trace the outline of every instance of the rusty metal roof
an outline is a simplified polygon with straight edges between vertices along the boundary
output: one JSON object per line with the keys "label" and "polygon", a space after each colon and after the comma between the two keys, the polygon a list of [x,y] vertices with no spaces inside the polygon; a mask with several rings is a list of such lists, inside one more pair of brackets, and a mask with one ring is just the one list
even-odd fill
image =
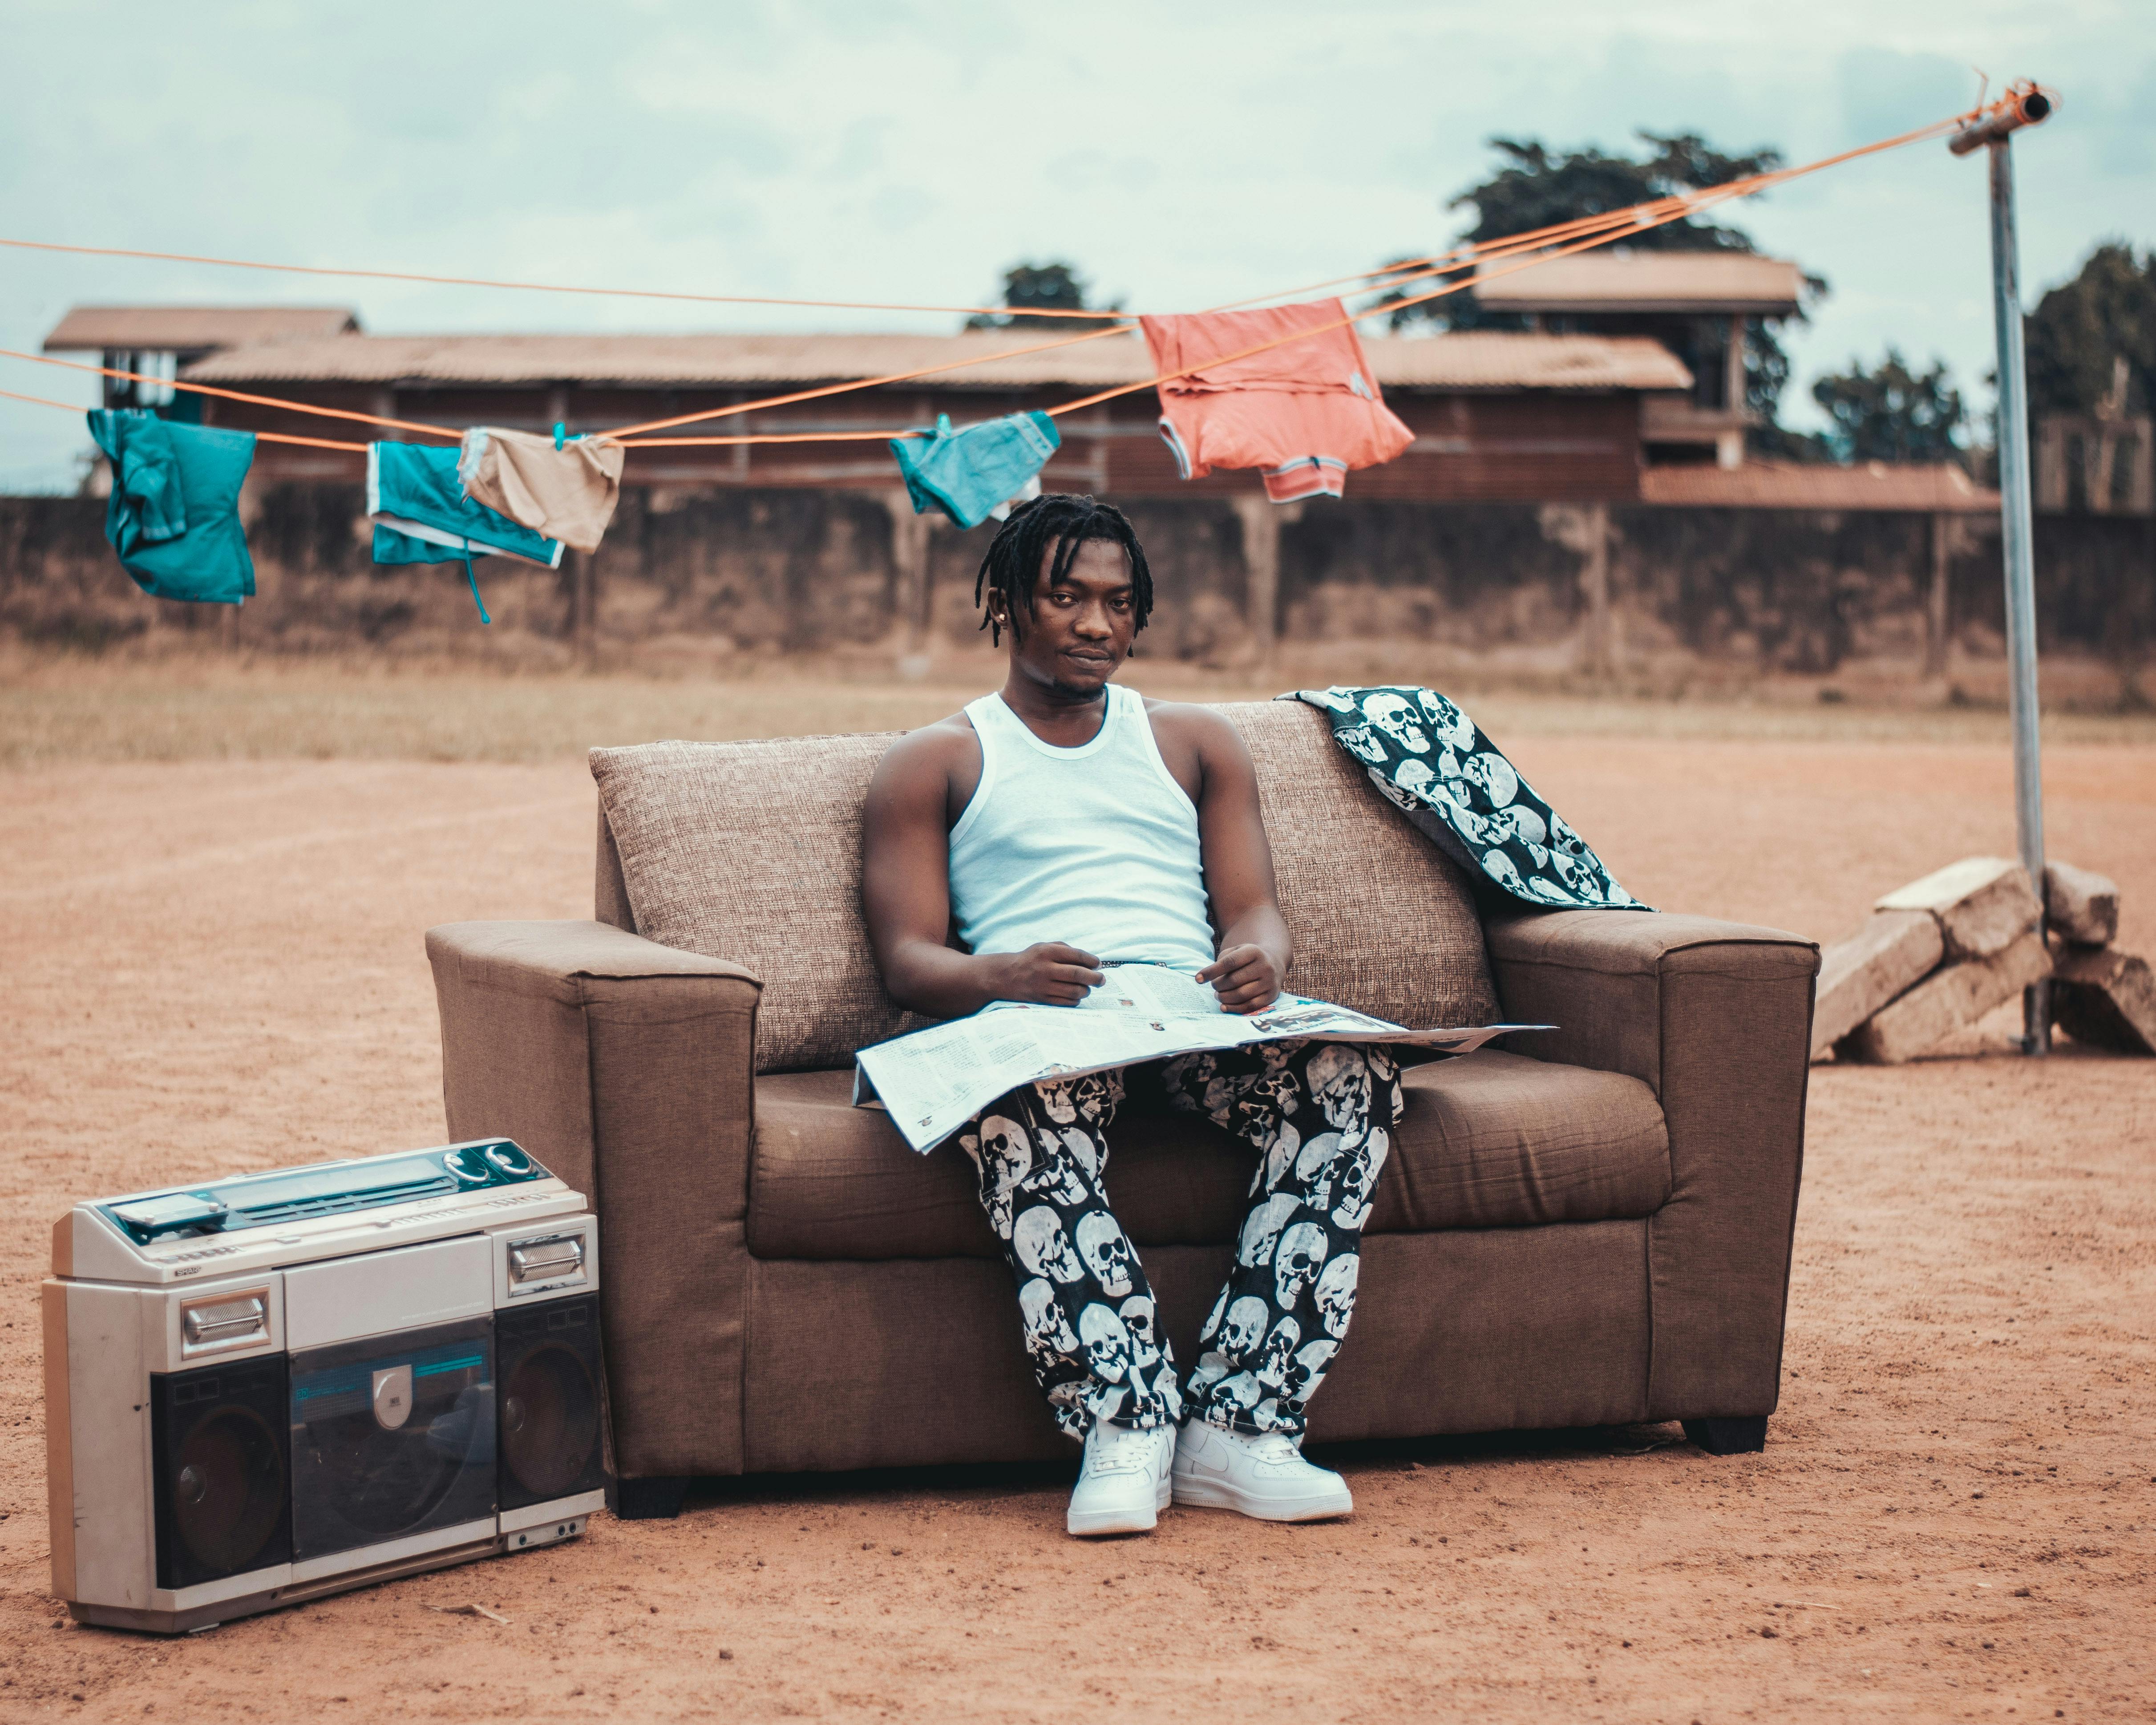
{"label": "rusty metal roof", "polygon": [[[653,387],[791,385],[886,375],[980,357],[984,362],[921,380],[918,387],[989,389],[1064,385],[1086,390],[1141,382],[1154,373],[1143,340],[1130,333],[1029,353],[1017,351],[1058,339],[1054,331],[927,336],[886,335],[461,335],[432,336],[346,336],[251,345],[212,355],[185,370],[187,380],[215,384],[323,382],[372,383],[547,384],[562,382]],[[1684,390],[1692,382],[1686,367],[1657,343],[1644,338],[1476,332],[1413,338],[1370,338],[1365,346],[1381,388],[1413,389]]]}
{"label": "rusty metal roof", "polygon": [[1661,506],[1835,511],[1876,511],[1983,514],[1999,511],[1999,494],[1975,484],[1961,468],[1952,464],[1891,464],[1877,461],[1849,466],[1758,461],[1726,470],[1706,465],[1649,466],[1640,473],[1642,501]]}
{"label": "rusty metal roof", "polygon": [[1526,269],[1503,264],[1490,266],[1493,273],[1476,284],[1475,295],[1486,308],[1509,312],[1594,313],[1716,313],[1764,316],[1784,316],[1797,310],[1804,284],[1802,270],[1792,261],[1742,253],[1711,251],[1594,252],[1548,259]]}
{"label": "rusty metal roof", "polygon": [[1656,392],[1690,390],[1694,381],[1689,369],[1671,352],[1650,338],[1475,331],[1425,337],[1367,340],[1364,346],[1382,388],[1465,390],[1535,389]]}
{"label": "rusty metal roof", "polygon": [[45,352],[126,350],[181,352],[223,348],[295,338],[335,336],[359,330],[358,317],[351,308],[330,306],[84,306],[73,307],[43,342]]}

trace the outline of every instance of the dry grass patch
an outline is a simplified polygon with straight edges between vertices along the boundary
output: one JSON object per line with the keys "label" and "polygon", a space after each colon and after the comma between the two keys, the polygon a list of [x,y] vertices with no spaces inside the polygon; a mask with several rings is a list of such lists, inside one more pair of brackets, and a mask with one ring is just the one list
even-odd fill
{"label": "dry grass patch", "polygon": [[[195,657],[137,660],[21,655],[0,660],[0,766],[21,767],[82,761],[352,758],[536,762],[578,756],[589,747],[670,737],[709,739],[911,728],[950,713],[1001,679],[1000,662],[984,654],[939,661],[919,680],[902,678],[886,663],[804,658],[739,661],[721,672],[695,675],[499,670],[453,662]],[[2006,716],[1988,709],[1820,704],[1808,688],[1764,684],[1748,699],[1660,700],[1483,688],[1440,677],[1494,736],[2008,745]],[[1217,701],[1260,698],[1329,674],[1287,665],[1270,675],[1216,672],[1137,660],[1125,680],[1161,697]],[[2046,742],[2156,745],[2156,715],[2051,714],[2046,720]]]}

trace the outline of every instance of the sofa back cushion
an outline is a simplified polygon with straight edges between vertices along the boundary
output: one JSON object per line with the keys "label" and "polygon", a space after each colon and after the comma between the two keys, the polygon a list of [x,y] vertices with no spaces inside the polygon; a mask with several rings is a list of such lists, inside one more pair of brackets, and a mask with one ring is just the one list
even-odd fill
{"label": "sofa back cushion", "polygon": [[860,899],[862,808],[867,783],[893,733],[703,743],[670,742],[591,752],[603,814],[613,834],[636,932],[662,944],[737,961],[764,983],[758,1019],[757,1070],[775,1071],[848,1065],[859,1048],[926,1022],[901,1009],[883,990],[865,934]]}
{"label": "sofa back cushion", "polygon": [[[591,762],[636,932],[663,944],[741,963],[763,981],[757,1069],[768,1072],[844,1065],[860,1047],[926,1023],[889,999],[876,973],[860,911],[861,811],[867,783],[892,734],[709,742],[670,742],[592,752]],[[1254,755],[1285,915],[1296,948],[1289,988],[1416,1026],[1486,1023],[1496,1010],[1473,898],[1461,873],[1388,804],[1333,743],[1323,715],[1301,704],[1257,701],[1224,706]]]}

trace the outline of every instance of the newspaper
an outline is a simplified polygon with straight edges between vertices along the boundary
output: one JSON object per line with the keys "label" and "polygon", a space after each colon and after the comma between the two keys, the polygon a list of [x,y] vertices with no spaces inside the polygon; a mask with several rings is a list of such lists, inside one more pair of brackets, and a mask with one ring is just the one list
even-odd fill
{"label": "newspaper", "polygon": [[1106,980],[1075,1008],[998,1002],[972,1015],[887,1040],[858,1051],[854,1095],[855,1106],[883,1106],[911,1147],[925,1154],[998,1097],[1023,1085],[1050,1077],[1069,1077],[1184,1053],[1285,1040],[1409,1044],[1453,1054],[1466,1053],[1507,1032],[1554,1026],[1502,1024],[1476,1028],[1414,1030],[1322,1001],[1285,993],[1262,1013],[1244,1015],[1223,1010],[1213,989],[1183,972],[1149,963],[1105,965]]}

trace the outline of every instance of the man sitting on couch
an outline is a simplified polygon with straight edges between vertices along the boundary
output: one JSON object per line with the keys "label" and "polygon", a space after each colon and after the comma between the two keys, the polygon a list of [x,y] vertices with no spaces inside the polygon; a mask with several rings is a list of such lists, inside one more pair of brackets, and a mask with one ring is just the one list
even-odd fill
{"label": "man sitting on couch", "polygon": [[[978,1170],[981,1200],[1016,1277],[1026,1347],[1058,1425],[1086,1447],[1066,1523],[1074,1535],[1147,1531],[1170,1500],[1281,1521],[1321,1520],[1352,1511],[1346,1482],[1300,1456],[1307,1405],[1344,1337],[1354,1302],[1361,1232],[1403,1104],[1396,1065],[1383,1048],[1277,1042],[1027,1086],[1001,1097],[957,1135]],[[1004,688],[895,743],[879,764],[866,800],[864,891],[868,927],[887,990],[903,1005],[947,1019],[1001,1001],[1074,1005],[1104,981],[1103,964],[1170,966],[1213,988],[1224,1010],[1259,1012],[1276,999],[1291,957],[1250,757],[1232,725],[1204,706],[1150,701],[1111,680],[1147,622],[1153,593],[1144,553],[1122,514],[1090,498],[1050,493],[1014,510],[982,564],[987,627],[1009,644]],[[1143,1270],[1106,1195],[1106,1132],[1125,1100],[1207,1117],[1247,1141],[1259,1158],[1234,1268],[1201,1332],[1201,1356],[1187,1384],[1179,1383]]]}

